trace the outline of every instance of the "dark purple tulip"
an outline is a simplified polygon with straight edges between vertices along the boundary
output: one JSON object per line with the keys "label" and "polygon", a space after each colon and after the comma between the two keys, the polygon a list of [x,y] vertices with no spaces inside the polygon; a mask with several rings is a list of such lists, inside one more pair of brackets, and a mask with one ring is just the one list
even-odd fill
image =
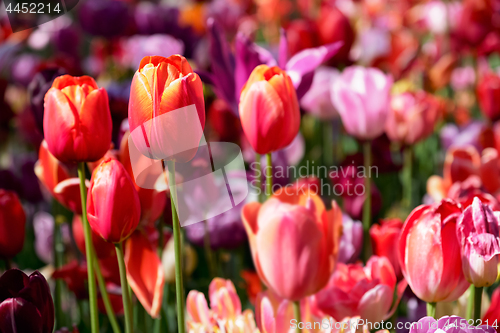
{"label": "dark purple tulip", "polygon": [[0,278],[0,332],[5,333],[23,332],[44,333],[51,333],[54,326],[54,307],[49,287],[45,278],[37,270],[29,276],[17,269],[12,269],[5,272]]}
{"label": "dark purple tulip", "polygon": [[55,48],[60,52],[64,54],[69,55],[73,57],[78,57],[80,52],[80,38],[81,40],[80,32],[75,26],[71,25],[58,30],[53,34],[52,38],[52,42]]}
{"label": "dark purple tulip", "polygon": [[99,36],[109,38],[122,36],[128,27],[130,20],[129,6],[124,1],[104,0],[87,0],[81,4],[79,12],[79,18],[82,29],[90,35]]}
{"label": "dark purple tulip", "polygon": [[32,112],[34,116],[36,124],[38,129],[43,133],[44,98],[46,93],[50,89],[55,78],[64,74],[66,74],[65,70],[61,68],[48,68],[39,72],[35,75],[33,79],[28,86],[28,93]]}
{"label": "dark purple tulip", "polygon": [[220,215],[211,218],[207,220],[207,226],[202,222],[186,226],[186,235],[189,240],[196,245],[203,246],[206,231],[207,229],[210,237],[210,244],[212,249],[217,249],[222,248],[229,249],[234,248],[242,244],[248,239],[241,219],[241,212],[244,202]]}
{"label": "dark purple tulip", "polygon": [[13,119],[15,115],[10,106],[4,99],[6,90],[8,84],[6,80],[0,79],[0,142],[6,142],[6,137],[8,136],[9,128],[9,122]]}

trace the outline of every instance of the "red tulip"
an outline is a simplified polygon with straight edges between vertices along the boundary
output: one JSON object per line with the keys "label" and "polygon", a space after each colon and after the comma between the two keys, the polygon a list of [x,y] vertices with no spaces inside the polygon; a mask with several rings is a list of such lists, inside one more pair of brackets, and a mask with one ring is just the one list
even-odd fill
{"label": "red tulip", "polygon": [[481,78],[478,84],[477,89],[477,95],[480,109],[484,116],[493,121],[500,119],[500,77],[496,74],[492,73],[488,73]]}
{"label": "red tulip", "polygon": [[[105,258],[110,257],[115,255],[115,249],[112,243],[106,241],[96,233],[92,231],[92,241],[97,258]],[[73,217],[72,227],[73,235],[76,244],[81,253],[85,255],[86,254],[84,233],[82,221],[80,216],[75,214]]]}
{"label": "red tulip", "polygon": [[88,221],[93,231],[101,236],[104,240],[114,243],[120,243],[131,235],[138,225],[140,218],[140,200],[131,178],[121,163],[114,159],[109,158],[103,161],[94,171],[92,175],[90,187],[88,193],[87,205]]}
{"label": "red tulip", "polygon": [[498,325],[500,321],[500,288],[496,288],[493,293],[491,299],[491,304],[482,318],[482,322],[483,324],[493,326],[497,332],[500,332],[500,326]]}
{"label": "red tulip", "polygon": [[394,250],[397,246],[403,223],[399,218],[389,219],[381,220],[379,224],[374,224],[370,229],[370,234],[372,242],[374,255],[385,257],[389,260],[393,267],[396,275],[398,279],[402,279],[402,275],[397,254]]}
{"label": "red tulip", "polygon": [[47,142],[44,140],[41,144],[39,150],[39,158],[35,165],[35,173],[39,180],[57,201],[76,214],[80,215],[82,212],[81,204],[80,187],[79,189],[80,182],[78,178],[71,173],[67,166],[63,164],[52,155],[48,148]]}
{"label": "red tulip", "polygon": [[26,216],[23,208],[16,193],[2,189],[0,189],[0,257],[7,258],[12,258],[22,250],[24,244]]}
{"label": "red tulip", "polygon": [[460,254],[460,246],[456,233],[456,222],[461,213],[459,205],[449,199],[445,199],[432,205],[422,205],[414,209],[404,224],[398,244],[398,255],[403,274],[415,295],[424,301],[430,303],[446,301],[456,301],[465,291],[469,285],[462,271],[462,262]]}
{"label": "red tulip", "polygon": [[324,204],[318,195],[306,189],[293,186],[288,186],[274,193],[272,197],[263,204],[254,202],[246,204],[242,211],[243,222],[248,235],[253,259],[257,271],[263,283],[281,297],[291,300],[298,300],[306,296],[314,294],[326,285],[333,270],[337,257],[342,219],[341,212],[336,203],[332,201],[332,210],[326,211]]}
{"label": "red tulip", "polygon": [[129,117],[130,131],[135,145],[144,156],[157,159],[173,159],[183,161],[188,161],[194,156],[203,133],[203,129],[205,125],[205,110],[202,83],[198,75],[194,72],[185,58],[179,55],[173,55],[167,58],[156,56],[144,57],[132,81],[129,104]]}
{"label": "red tulip", "polygon": [[297,97],[294,87],[290,78],[286,72],[277,67],[269,67],[266,65],[259,65],[252,72],[248,80],[241,91],[239,110],[243,130],[250,144],[255,151],[260,154],[266,154],[283,148],[289,145],[298,133],[300,124],[300,115]]}
{"label": "red tulip", "polygon": [[320,15],[317,20],[317,28],[321,44],[330,44],[341,40],[343,44],[336,55],[332,57],[330,61],[336,63],[347,63],[349,59],[349,54],[355,38],[355,33],[347,17],[338,9],[335,6],[325,5],[321,7]]}
{"label": "red tulip", "polygon": [[127,278],[131,288],[147,312],[154,318],[158,317],[161,309],[163,297],[164,276],[164,272],[154,244],[141,232],[137,231],[125,242],[125,262],[127,273]]}
{"label": "red tulip", "polygon": [[89,76],[75,77],[66,74],[55,79],[45,98],[44,129],[45,138],[49,151],[59,160],[63,162],[80,162],[95,161],[101,158],[110,147],[112,131],[112,125],[108,102],[108,97],[105,89],[99,88],[94,80]]}

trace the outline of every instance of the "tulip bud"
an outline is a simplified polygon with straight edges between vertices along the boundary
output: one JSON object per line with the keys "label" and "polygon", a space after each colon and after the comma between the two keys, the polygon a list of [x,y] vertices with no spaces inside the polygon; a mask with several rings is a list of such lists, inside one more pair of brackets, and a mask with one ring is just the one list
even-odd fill
{"label": "tulip bud", "polygon": [[260,154],[266,154],[283,148],[289,145],[298,133],[300,124],[300,117],[299,106],[295,89],[290,78],[286,72],[277,67],[269,67],[266,65],[259,65],[252,72],[241,92],[239,110],[243,130],[250,144],[255,151]]}
{"label": "tulip bud", "polygon": [[7,258],[12,258],[22,250],[24,244],[25,232],[25,224],[26,218],[25,213],[17,195],[13,192],[2,189],[0,189],[0,257]]}
{"label": "tulip bud", "polygon": [[114,243],[119,243],[128,238],[136,228],[140,219],[140,202],[139,197],[132,180],[123,165],[115,159],[107,158],[95,169],[92,175],[90,188],[88,192],[87,209],[89,223],[93,231],[101,236],[104,240]]}
{"label": "tulip bud", "polygon": [[497,74],[489,73],[482,77],[477,87],[477,94],[478,100],[482,114],[489,119],[493,121],[500,119],[500,78]]}
{"label": "tulip bud", "polygon": [[339,113],[345,128],[348,133],[360,139],[374,139],[383,133],[389,109],[390,97],[389,93],[393,82],[392,78],[379,70],[374,68],[366,68],[358,66],[351,66],[344,70],[341,75],[334,83],[332,89],[332,101]]}
{"label": "tulip bud", "polygon": [[0,278],[0,293],[2,296],[2,300],[0,304],[0,332],[29,332],[52,333],[55,319],[54,312],[54,307],[49,286],[43,275],[36,271],[29,276],[17,269],[12,269],[5,272]]}
{"label": "tulip bud", "polygon": [[242,212],[243,223],[247,232],[254,263],[263,283],[280,296],[289,300],[297,300],[315,293],[326,285],[333,271],[339,248],[342,217],[340,210],[333,200],[332,205],[332,211],[326,211],[324,204],[318,195],[310,191],[290,186],[273,193],[272,197],[263,204],[253,202],[245,205]]}
{"label": "tulip bud", "polygon": [[107,93],[103,88],[99,88],[94,80],[89,76],[75,77],[66,74],[55,79],[51,87],[45,96],[45,109],[43,125],[45,138],[50,152],[59,160],[63,162],[85,162],[99,160],[108,150],[111,143],[112,125]]}
{"label": "tulip bud", "polygon": [[475,197],[472,204],[466,208],[458,220],[457,225],[457,236],[460,243],[460,250],[462,258],[463,272],[467,281],[477,287],[484,287],[492,285],[496,280],[498,273],[498,254],[500,254],[500,238],[499,236],[500,212],[493,212],[489,205],[483,204],[479,198]]}
{"label": "tulip bud", "polygon": [[134,143],[141,153],[149,158],[162,159],[173,159],[181,161],[189,161],[195,154],[201,138],[205,124],[205,110],[202,83],[198,75],[194,72],[185,58],[179,55],[173,55],[168,58],[153,56],[143,58],[132,80],[129,105],[129,121],[131,135]]}
{"label": "tulip bud", "polygon": [[397,218],[382,220],[380,224],[375,224],[369,229],[373,247],[373,251],[375,255],[385,257],[389,260],[393,267],[396,275],[399,279],[402,277],[401,270],[397,254],[394,250],[397,246],[401,230],[403,224],[401,220]]}
{"label": "tulip bud", "polygon": [[456,234],[456,222],[461,213],[460,206],[448,198],[431,205],[422,205],[414,209],[405,222],[403,226],[399,240],[398,251],[399,261],[403,275],[416,296],[427,303],[444,302],[456,301],[467,289],[469,285],[462,271],[462,261],[458,250],[459,244]]}

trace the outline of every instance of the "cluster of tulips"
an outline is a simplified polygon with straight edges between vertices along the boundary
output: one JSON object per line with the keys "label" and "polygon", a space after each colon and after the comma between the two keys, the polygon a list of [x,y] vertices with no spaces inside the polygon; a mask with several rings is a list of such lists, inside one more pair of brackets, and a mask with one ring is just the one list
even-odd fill
{"label": "cluster of tulips", "polygon": [[[0,333],[104,332],[255,333],[367,333],[500,332],[500,2],[496,0],[431,1],[343,0],[232,0],[188,1],[175,7],[163,3],[114,0],[87,0],[72,12],[35,29],[12,33],[5,18],[0,19]],[[192,199],[181,194],[191,180],[202,179],[207,186],[207,163],[214,173],[221,170],[233,208],[204,216],[201,222],[185,226],[182,209],[206,207],[210,195],[197,188]],[[246,164],[242,184],[232,184],[231,173],[244,171],[216,165],[222,154],[215,141],[236,143]],[[162,166],[158,173],[137,172],[138,158],[144,164]],[[77,47],[81,36],[88,36],[86,52]],[[211,158],[202,161],[199,153],[206,144]],[[240,186],[247,195],[241,202],[234,202]]]}

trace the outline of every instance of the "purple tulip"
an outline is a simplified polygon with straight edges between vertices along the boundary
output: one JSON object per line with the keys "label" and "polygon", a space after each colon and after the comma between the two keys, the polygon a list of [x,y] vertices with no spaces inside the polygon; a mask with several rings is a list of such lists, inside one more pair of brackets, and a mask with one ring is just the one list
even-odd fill
{"label": "purple tulip", "polygon": [[35,119],[36,124],[39,130],[43,133],[44,98],[46,93],[50,89],[55,78],[64,74],[66,74],[65,70],[61,68],[49,68],[41,71],[36,74],[33,79],[28,86],[28,94],[32,111]]}
{"label": "purple tulip", "polygon": [[410,333],[433,333],[437,331],[439,332],[462,333],[496,333],[495,328],[485,325],[476,326],[472,326],[469,321],[463,318],[456,316],[445,316],[437,320],[429,316],[421,318],[418,322],[413,323],[412,327],[410,329]]}
{"label": "purple tulip", "polygon": [[45,278],[37,270],[29,276],[17,269],[12,269],[5,272],[0,278],[0,331],[5,333],[10,332],[28,332],[51,333],[54,326],[54,307],[49,287]]}
{"label": "purple tulip", "polygon": [[15,58],[11,66],[11,70],[12,80],[24,86],[28,86],[36,74],[36,70],[40,63],[41,59],[37,56],[32,54],[25,53],[21,54]]}
{"label": "purple tulip", "polygon": [[126,2],[110,0],[89,0],[82,3],[79,9],[79,19],[82,29],[89,34],[95,36],[100,36],[108,38],[123,36],[131,20],[130,18],[129,7]]}
{"label": "purple tulip", "polygon": [[363,241],[363,230],[362,223],[359,221],[351,219],[347,214],[343,214],[342,221],[342,235],[340,241],[338,258],[339,262],[347,264],[349,263],[353,263],[357,261],[361,252]]}
{"label": "purple tulip", "polygon": [[139,68],[141,60],[145,57],[153,54],[165,57],[168,57],[175,54],[184,54],[184,47],[183,42],[167,34],[155,34],[149,36],[135,35],[123,41],[122,46],[124,50],[134,50],[134,52],[125,52],[122,60],[124,65],[134,69]]}
{"label": "purple tulip", "polygon": [[466,280],[477,287],[483,287],[492,285],[496,280],[498,273],[498,268],[500,249],[499,224],[500,226],[500,212],[493,212],[489,205],[483,204],[479,198],[475,197],[472,204],[466,208],[458,220],[457,225],[457,236],[460,243],[460,248],[462,259],[462,267]]}
{"label": "purple tulip", "polygon": [[345,128],[348,133],[359,139],[374,139],[383,133],[385,128],[385,123],[388,115],[390,99],[390,92],[393,82],[392,78],[379,70],[374,68],[366,68],[358,66],[351,66],[344,70],[339,79],[334,82],[332,93],[332,101],[339,113]]}
{"label": "purple tulip", "polygon": [[444,150],[448,150],[451,146],[458,147],[463,147],[468,145],[472,145],[480,151],[483,150],[479,139],[482,132],[486,127],[484,123],[480,121],[473,121],[468,124],[464,126],[459,127],[454,124],[447,124],[441,128],[440,136],[441,144]]}

